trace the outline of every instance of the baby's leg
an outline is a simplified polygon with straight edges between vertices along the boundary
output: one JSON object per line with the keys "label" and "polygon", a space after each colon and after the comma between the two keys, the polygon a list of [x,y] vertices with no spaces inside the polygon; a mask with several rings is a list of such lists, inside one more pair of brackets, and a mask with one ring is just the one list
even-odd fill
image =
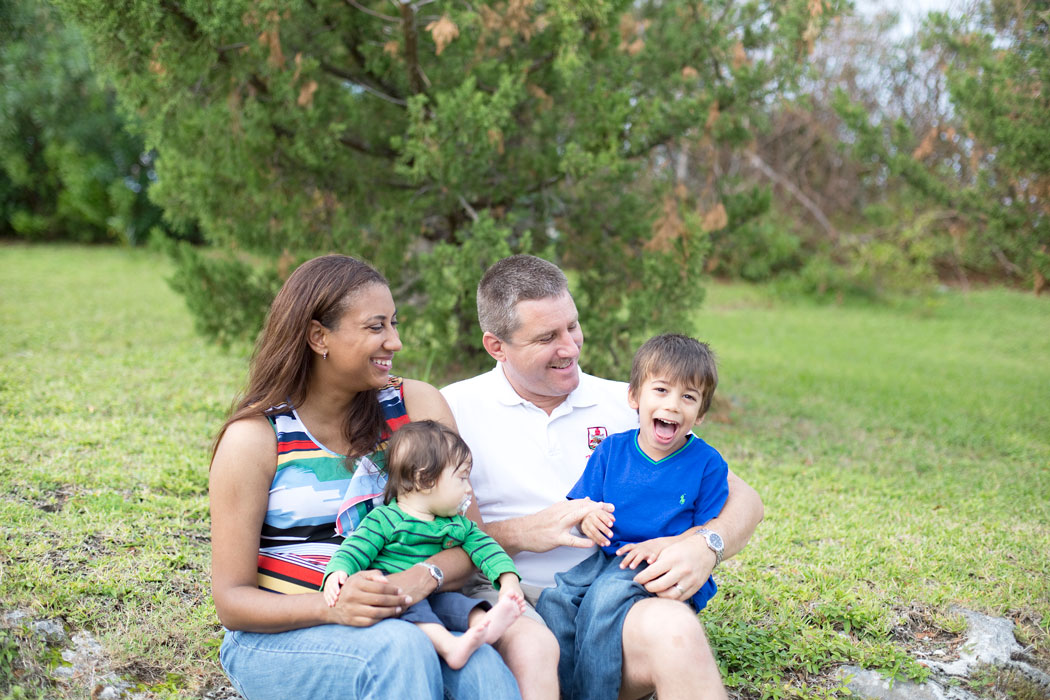
{"label": "baby's leg", "polygon": [[415,623],[431,641],[439,655],[451,669],[458,670],[466,664],[470,657],[480,646],[486,642],[485,637],[489,623],[483,620],[459,636],[454,635],[441,625],[434,623]]}
{"label": "baby's leg", "polygon": [[[557,671],[559,651],[557,639],[531,610],[536,619],[531,619],[523,614],[514,621],[493,645],[500,654],[514,675],[524,700],[559,700]],[[484,600],[495,606],[499,599],[498,593],[487,579],[481,580],[480,575],[468,590],[475,600]],[[485,610],[472,610],[469,620],[473,622],[483,617]]]}
{"label": "baby's leg", "polygon": [[472,610],[469,617],[470,629],[474,629],[476,626],[483,625],[487,627],[485,634],[484,642],[492,644],[496,642],[509,627],[522,615],[522,603],[516,599],[506,597],[498,600],[496,604],[487,611],[479,607]]}

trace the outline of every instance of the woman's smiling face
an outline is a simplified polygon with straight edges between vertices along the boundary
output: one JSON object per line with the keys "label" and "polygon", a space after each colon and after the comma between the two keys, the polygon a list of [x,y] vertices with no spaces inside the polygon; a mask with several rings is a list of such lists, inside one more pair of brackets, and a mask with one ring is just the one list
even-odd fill
{"label": "woman's smiling face", "polygon": [[389,380],[394,355],[402,346],[397,329],[396,309],[389,288],[380,284],[371,284],[354,293],[347,308],[334,329],[327,329],[326,345],[328,352],[327,361],[352,383],[361,385],[353,387],[358,391],[383,387]]}

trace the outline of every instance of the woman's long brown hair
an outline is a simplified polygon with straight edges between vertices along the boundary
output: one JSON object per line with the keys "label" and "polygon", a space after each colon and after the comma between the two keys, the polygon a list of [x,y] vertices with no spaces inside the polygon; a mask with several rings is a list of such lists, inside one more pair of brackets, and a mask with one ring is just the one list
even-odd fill
{"label": "woman's long brown hair", "polygon": [[[226,430],[233,422],[249,417],[274,414],[281,405],[299,406],[305,399],[314,354],[308,343],[308,330],[313,319],[330,329],[336,329],[355,292],[374,284],[388,285],[387,280],[376,270],[362,261],[343,255],[326,255],[308,261],[297,268],[285,282],[272,303],[251,358],[247,388],[216,436],[212,450],[212,458]],[[384,423],[376,389],[357,393],[344,419],[343,432],[350,446],[348,459],[369,453],[379,441]]]}

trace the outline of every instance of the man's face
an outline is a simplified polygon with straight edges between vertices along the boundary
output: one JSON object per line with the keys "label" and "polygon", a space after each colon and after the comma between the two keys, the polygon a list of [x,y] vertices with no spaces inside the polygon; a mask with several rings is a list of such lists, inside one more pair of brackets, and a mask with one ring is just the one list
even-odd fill
{"label": "man's face", "polygon": [[549,412],[579,385],[578,359],[584,336],[579,326],[577,309],[570,294],[566,292],[559,296],[519,302],[516,307],[520,325],[510,339],[502,342],[504,371],[511,384],[520,396]]}

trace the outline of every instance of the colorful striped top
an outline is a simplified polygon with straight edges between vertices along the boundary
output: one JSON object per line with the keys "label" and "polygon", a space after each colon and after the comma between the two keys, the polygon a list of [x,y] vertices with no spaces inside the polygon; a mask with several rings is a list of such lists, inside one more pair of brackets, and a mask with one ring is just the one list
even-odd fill
{"label": "colorful striped top", "polygon": [[380,390],[378,396],[386,424],[375,451],[354,461],[352,473],[347,467],[345,456],[328,449],[310,434],[292,406],[278,407],[268,418],[277,435],[277,468],[269,493],[269,500],[261,534],[259,561],[259,588],[280,593],[316,592],[321,584],[325,567],[343,539],[375,505],[382,505],[382,494],[385,483],[385,450],[390,434],[409,421],[404,402],[401,377],[391,377],[390,382]]}
{"label": "colorful striped top", "polygon": [[517,573],[512,560],[493,538],[483,532],[478,525],[464,516],[436,517],[431,521],[424,521],[407,514],[395,503],[373,509],[346,539],[328,564],[325,577],[337,570],[352,574],[372,567],[388,574],[402,571],[446,549],[460,546],[488,579],[498,588],[498,577],[504,573]]}

